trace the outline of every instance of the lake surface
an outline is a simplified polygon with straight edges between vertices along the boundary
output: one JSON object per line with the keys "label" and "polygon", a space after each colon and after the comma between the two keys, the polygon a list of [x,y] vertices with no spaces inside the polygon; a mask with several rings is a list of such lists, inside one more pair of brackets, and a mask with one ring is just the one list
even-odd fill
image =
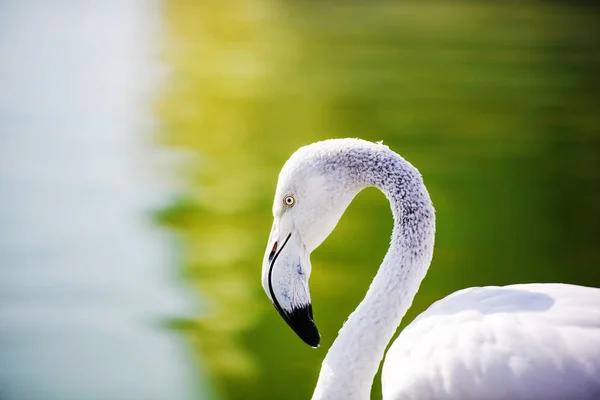
{"label": "lake surface", "polygon": [[0,2],[0,228],[0,397],[4,400],[156,400],[197,398],[199,376],[187,344],[175,333],[165,328],[165,320],[191,315],[196,311],[193,299],[177,271],[174,239],[152,223],[152,213],[170,199],[177,188],[165,171],[177,156],[151,146],[155,122],[148,111],[162,74],[159,64],[160,7],[157,1],[29,1],[11,0]]}
{"label": "lake surface", "polygon": [[[321,332],[322,346],[315,351],[302,342],[277,314],[261,287],[261,265],[272,221],[271,209],[278,173],[285,160],[301,145],[332,137],[358,137],[387,144],[421,170],[437,211],[436,243],[432,265],[403,324],[407,323],[434,301],[458,289],[480,285],[501,285],[519,282],[566,282],[600,287],[600,120],[599,107],[600,36],[597,9],[565,2],[510,2],[432,1],[310,2],[249,0],[221,2],[174,0],[165,2],[166,59],[173,71],[156,108],[161,121],[160,142],[191,154],[180,173],[185,185],[178,198],[161,211],[159,221],[184,238],[179,265],[188,282],[202,294],[205,307],[200,319],[181,321],[177,326],[192,342],[212,384],[222,399],[310,399],[323,358],[346,318],[361,300],[389,244],[391,216],[385,197],[372,188],[359,194],[329,238],[312,255],[311,293],[315,320]],[[373,386],[373,399],[381,398],[379,376]]]}

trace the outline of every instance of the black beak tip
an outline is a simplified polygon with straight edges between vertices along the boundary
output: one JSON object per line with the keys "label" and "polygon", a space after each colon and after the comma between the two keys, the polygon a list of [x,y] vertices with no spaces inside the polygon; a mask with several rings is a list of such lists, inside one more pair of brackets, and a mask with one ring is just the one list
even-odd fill
{"label": "black beak tip", "polygon": [[314,348],[320,347],[320,335],[313,319],[312,308],[311,304],[308,305],[294,309],[290,312],[283,312],[282,315],[288,324],[294,331],[305,343]]}
{"label": "black beak tip", "polygon": [[320,344],[320,335],[317,328],[313,321],[312,326],[312,328],[303,332],[297,332],[301,339],[307,344],[313,348],[318,348]]}

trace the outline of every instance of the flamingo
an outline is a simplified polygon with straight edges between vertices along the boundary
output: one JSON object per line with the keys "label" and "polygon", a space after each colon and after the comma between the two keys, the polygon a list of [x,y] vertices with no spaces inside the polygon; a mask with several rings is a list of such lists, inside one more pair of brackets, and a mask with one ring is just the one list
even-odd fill
{"label": "flamingo", "polygon": [[[429,194],[417,169],[385,145],[357,139],[331,139],[301,147],[287,161],[280,172],[273,205],[274,220],[262,267],[262,286],[279,314],[303,341],[315,348],[319,346],[320,336],[314,321],[308,283],[311,272],[310,255],[329,235],[354,197],[365,187],[375,187],[382,191],[390,202],[394,223],[390,246],[363,300],[346,321],[324,359],[312,400],[369,400],[373,381],[388,345],[415,296],[432,260],[435,229],[435,212]],[[548,284],[536,283],[504,286],[473,287],[457,291],[434,303],[407,326],[389,348],[382,369],[383,399],[543,399],[547,400],[600,399],[600,289],[559,283]]]}

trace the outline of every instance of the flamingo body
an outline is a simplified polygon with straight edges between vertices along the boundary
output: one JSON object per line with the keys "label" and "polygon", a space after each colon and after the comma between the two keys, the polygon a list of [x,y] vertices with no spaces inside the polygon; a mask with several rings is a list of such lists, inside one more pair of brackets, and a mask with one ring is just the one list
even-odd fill
{"label": "flamingo body", "polygon": [[382,376],[384,399],[591,399],[600,399],[600,289],[564,284],[520,284],[502,287],[474,287],[458,291],[434,303],[402,331],[387,353]]}

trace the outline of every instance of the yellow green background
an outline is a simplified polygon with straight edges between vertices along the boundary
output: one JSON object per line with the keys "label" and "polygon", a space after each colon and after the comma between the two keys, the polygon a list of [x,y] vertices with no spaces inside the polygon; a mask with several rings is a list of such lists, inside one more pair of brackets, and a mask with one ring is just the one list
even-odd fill
{"label": "yellow green background", "polygon": [[[161,125],[157,140],[163,146],[185,150],[187,160],[178,170],[185,187],[173,203],[156,213],[158,223],[176,234],[179,241],[180,276],[197,294],[202,306],[196,318],[171,320],[168,324],[189,342],[210,391],[203,396],[225,399],[310,399],[323,357],[345,319],[362,298],[386,250],[391,230],[391,215],[385,197],[372,188],[359,195],[325,243],[312,254],[311,288],[315,318],[322,335],[322,346],[315,351],[303,343],[278,315],[260,286],[261,263],[272,219],[271,208],[277,175],[285,160],[300,146],[325,138],[354,137],[383,142],[415,165],[423,175],[437,211],[437,234],[433,263],[403,324],[409,322],[432,302],[460,288],[478,285],[500,285],[519,282],[567,282],[600,287],[600,27],[597,8],[578,2],[325,1],[241,0],[217,1],[167,0],[164,5],[164,61],[169,70],[167,82],[154,104]],[[375,380],[372,397],[381,398],[379,377]]]}

